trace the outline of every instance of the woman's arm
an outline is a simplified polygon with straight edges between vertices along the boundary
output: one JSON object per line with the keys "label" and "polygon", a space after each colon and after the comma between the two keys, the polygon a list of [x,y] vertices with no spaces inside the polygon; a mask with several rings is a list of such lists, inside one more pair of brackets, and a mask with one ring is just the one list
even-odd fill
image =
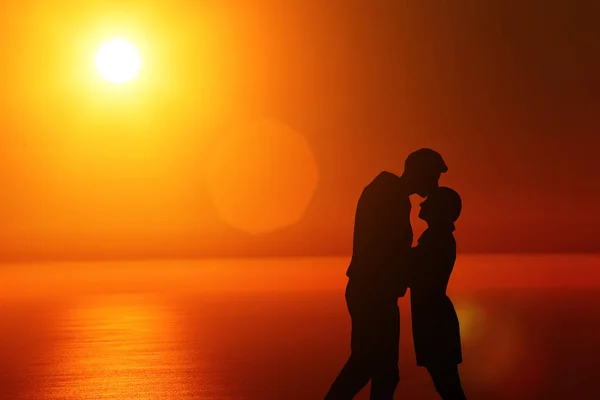
{"label": "woman's arm", "polygon": [[432,246],[420,247],[417,252],[416,259],[413,265],[412,285],[411,290],[416,290],[422,295],[426,295],[440,293],[445,293],[449,278],[455,258],[455,250],[443,243]]}

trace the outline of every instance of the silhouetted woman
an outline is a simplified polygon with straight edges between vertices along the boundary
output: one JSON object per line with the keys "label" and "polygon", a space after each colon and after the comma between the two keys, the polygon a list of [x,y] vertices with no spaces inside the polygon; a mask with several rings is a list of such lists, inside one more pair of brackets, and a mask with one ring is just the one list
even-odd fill
{"label": "silhouetted woman", "polygon": [[431,193],[421,205],[419,217],[428,223],[428,228],[419,239],[418,246],[413,249],[410,286],[413,335],[417,365],[426,367],[432,378],[437,391],[444,400],[466,400],[459,377],[458,366],[462,361],[462,356],[458,318],[453,305],[446,293],[448,283],[456,257],[456,243],[453,235],[454,223],[460,215],[462,204],[460,197],[454,190],[446,187],[440,187]]}

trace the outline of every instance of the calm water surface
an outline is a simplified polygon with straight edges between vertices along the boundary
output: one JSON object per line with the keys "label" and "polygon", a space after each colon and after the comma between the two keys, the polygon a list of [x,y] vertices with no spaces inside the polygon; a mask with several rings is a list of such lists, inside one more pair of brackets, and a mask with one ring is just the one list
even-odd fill
{"label": "calm water surface", "polygon": [[[343,296],[346,258],[225,261],[16,265],[0,265],[0,400],[87,400],[106,399],[175,400],[201,399],[211,400],[240,399],[256,400],[321,399],[348,355],[350,327]],[[460,316],[465,361],[461,368],[465,388],[471,399],[598,399],[596,390],[600,377],[600,256],[464,256],[459,258],[450,291]],[[426,372],[414,365],[408,298],[401,300],[401,381],[396,398],[437,399]],[[368,399],[366,391],[358,398]]]}

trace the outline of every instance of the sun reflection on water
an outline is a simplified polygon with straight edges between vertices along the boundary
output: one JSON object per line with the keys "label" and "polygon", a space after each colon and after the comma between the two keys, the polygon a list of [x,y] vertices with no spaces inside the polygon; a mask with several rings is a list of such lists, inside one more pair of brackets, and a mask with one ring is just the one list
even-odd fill
{"label": "sun reflection on water", "polygon": [[147,400],[170,399],[185,400],[193,398],[190,380],[194,374],[177,337],[173,322],[164,308],[148,299],[137,296],[102,296],[97,298],[90,298],[80,303],[67,314],[60,334],[65,336],[64,345],[55,359],[53,377],[55,382],[48,386],[47,399],[99,399],[132,399]]}

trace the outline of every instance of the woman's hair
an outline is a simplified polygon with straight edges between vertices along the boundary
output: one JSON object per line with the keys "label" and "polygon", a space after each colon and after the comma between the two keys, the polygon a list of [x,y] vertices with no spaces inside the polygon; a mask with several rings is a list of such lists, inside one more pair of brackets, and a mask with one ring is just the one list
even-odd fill
{"label": "woman's hair", "polygon": [[452,189],[448,187],[438,187],[429,194],[428,199],[431,207],[436,210],[436,217],[446,222],[454,223],[459,218],[462,208],[462,201],[460,195]]}

